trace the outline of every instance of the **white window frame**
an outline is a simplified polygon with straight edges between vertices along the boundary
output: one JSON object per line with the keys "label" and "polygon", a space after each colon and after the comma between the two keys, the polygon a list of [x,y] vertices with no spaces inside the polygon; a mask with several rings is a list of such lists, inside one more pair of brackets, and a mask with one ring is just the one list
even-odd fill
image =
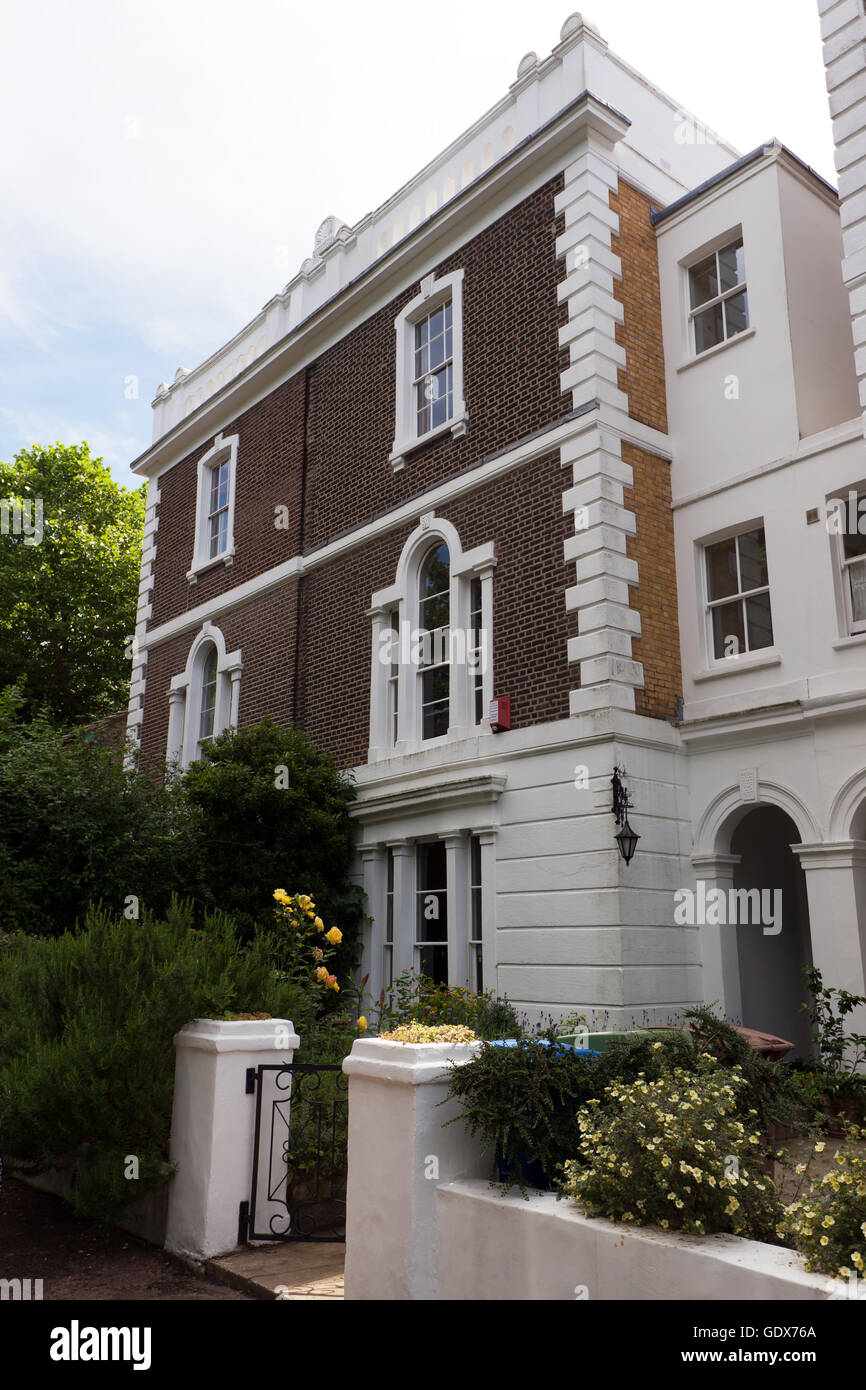
{"label": "white window frame", "polygon": [[[235,498],[238,442],[239,435],[224,436],[218,433],[213,444],[199,460],[197,468],[197,487],[194,544],[192,563],[186,577],[190,583],[195,583],[201,573],[220,564],[227,566],[232,565],[235,553],[234,532]],[[209,530],[211,475],[213,469],[225,462],[229,464],[228,511],[226,538],[226,547],[215,557],[210,557],[210,537]]]}
{"label": "white window frame", "polygon": [[[418,845],[426,841],[444,840],[446,849],[447,944],[449,985],[477,988],[473,944],[471,844],[474,837],[480,844],[482,985],[485,990],[497,989],[495,906],[496,898],[496,848],[497,826],[490,813],[504,786],[504,778],[493,779],[487,792],[463,797],[463,810],[454,810],[443,827],[441,814],[431,815],[419,804],[405,808],[400,822],[393,819],[393,812],[385,811],[378,825],[366,827],[371,837],[359,846],[365,892],[371,915],[370,928],[364,942],[362,968],[369,972],[369,990],[375,999],[387,982],[390,967],[395,981],[405,969],[417,969],[418,893]],[[393,893],[388,892],[388,859],[393,863]],[[388,942],[389,916],[393,926],[393,944]],[[409,837],[400,832],[399,825],[409,826]]]}
{"label": "white window frame", "polygon": [[[402,470],[407,455],[413,450],[446,433],[458,438],[466,433],[468,419],[464,396],[463,287],[464,271],[459,269],[438,279],[431,273],[422,279],[419,293],[404,308],[395,320],[396,344],[396,391],[395,436],[389,461],[394,471]],[[452,387],[453,411],[450,418],[420,435],[417,430],[417,414],[415,392],[415,329],[417,324],[450,299],[452,306]]]}
{"label": "white window frame", "polygon": [[[707,565],[707,553],[710,548],[725,541],[734,540],[755,530],[763,529],[766,537],[765,518],[758,517],[748,522],[715,534],[697,543],[697,556],[700,573],[700,592],[703,609],[703,621],[702,625],[707,669],[714,668],[721,669],[745,658],[752,660],[767,658],[776,653],[775,631],[768,557],[768,584],[755,589],[737,592],[721,599],[711,599],[709,593],[709,581]],[[770,594],[770,620],[773,625],[773,641],[770,646],[752,649],[748,646],[735,656],[716,657],[712,617],[713,609],[765,593]],[[739,549],[737,545],[737,556],[738,584],[741,583]],[[748,627],[746,623],[746,638],[748,642]]]}
{"label": "white window frame", "polygon": [[719,254],[735,243],[742,242],[745,260],[745,239],[742,227],[730,230],[690,255],[682,264],[684,276],[683,284],[684,306],[686,321],[686,340],[691,360],[699,360],[724,348],[753,331],[751,308],[751,298],[747,299],[747,312],[748,320],[746,327],[731,335],[727,335],[727,321],[723,308],[723,323],[725,335],[721,342],[698,351],[696,343],[695,320],[698,315],[729,298],[744,292],[749,296],[748,279],[729,290],[723,292],[693,309],[691,305],[691,272],[703,261],[712,256],[718,258]]}
{"label": "white window frame", "polygon": [[[852,565],[866,562],[866,556],[847,559],[844,552],[844,535],[839,531],[831,531],[831,538],[835,560],[834,569],[837,590],[841,603],[841,612],[840,637],[866,635],[866,619],[855,621],[849,574]],[[837,503],[841,503],[846,519],[849,520],[850,493],[856,494],[858,507],[858,523],[859,521],[859,502],[866,498],[866,485],[861,483],[833,494],[827,501],[828,512]]]}
{"label": "white window frame", "polygon": [[213,646],[217,653],[217,686],[212,739],[230,727],[237,727],[242,662],[240,650],[228,653],[222,631],[206,621],[191,645],[184,671],[171,679],[169,691],[170,708],[167,753],[167,761],[183,770],[202,756],[199,740],[203,673],[208,653]]}
{"label": "white window frame", "polygon": [[[368,760],[372,762],[414,753],[465,738],[491,733],[488,714],[494,688],[492,627],[493,613],[493,577],[496,561],[493,541],[464,552],[457,530],[451,523],[430,513],[425,514],[404,545],[393,586],[373,594],[368,615],[372,620],[370,738]],[[406,622],[408,634],[418,628],[419,573],[431,549],[442,542],[448,546],[450,563],[450,631],[469,633],[471,580],[479,577],[481,586],[483,648],[482,665],[483,718],[475,723],[474,682],[477,666],[452,664],[448,733],[434,738],[421,738],[421,666],[401,660],[397,674],[398,692],[397,739],[392,737],[391,669],[380,658],[387,633],[393,630],[401,637]]]}

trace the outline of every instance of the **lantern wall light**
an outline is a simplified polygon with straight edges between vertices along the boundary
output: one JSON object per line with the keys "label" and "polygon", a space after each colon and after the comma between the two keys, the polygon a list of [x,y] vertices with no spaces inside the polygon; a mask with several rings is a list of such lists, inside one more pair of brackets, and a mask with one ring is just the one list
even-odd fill
{"label": "lantern wall light", "polygon": [[634,808],[622,779],[626,776],[624,767],[615,766],[611,780],[613,795],[612,812],[620,829],[615,837],[620,854],[627,866],[631,862],[640,836],[630,826],[627,815],[628,810]]}

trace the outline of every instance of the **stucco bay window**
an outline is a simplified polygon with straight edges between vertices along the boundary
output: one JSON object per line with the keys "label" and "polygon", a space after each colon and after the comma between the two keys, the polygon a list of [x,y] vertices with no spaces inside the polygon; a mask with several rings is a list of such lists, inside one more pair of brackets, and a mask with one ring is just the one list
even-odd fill
{"label": "stucco bay window", "polygon": [[496,563],[492,542],[464,552],[455,526],[431,513],[425,515],[405,545],[397,569],[396,581],[390,588],[373,594],[369,614],[372,620],[370,740],[369,760],[375,761],[419,750],[441,742],[489,731],[487,712],[493,691],[492,648],[493,577]]}
{"label": "stucco bay window", "polygon": [[224,436],[220,434],[198,462],[197,473],[196,512],[193,557],[187,577],[192,584],[196,582],[198,574],[216,564],[232,565],[235,550],[234,543],[234,514],[238,435]]}
{"label": "stucco bay window", "polygon": [[465,433],[467,420],[463,389],[463,318],[462,309],[463,271],[459,270],[437,279],[432,273],[422,279],[419,293],[404,308],[395,320],[396,342],[396,389],[395,434],[390,460],[395,471],[404,466],[406,455],[413,449],[445,433],[459,436]]}
{"label": "stucco bay window", "polygon": [[237,726],[242,665],[240,651],[228,653],[221,630],[206,622],[192,643],[184,672],[172,678],[169,690],[169,720],[167,761],[182,768],[201,758],[205,747],[227,728]]}
{"label": "stucco bay window", "polygon": [[[421,814],[416,821],[417,836],[373,841],[360,845],[365,887],[371,922],[363,945],[362,970],[370,973],[368,988],[376,998],[407,970],[422,974],[439,983],[465,987],[477,992],[495,987],[495,852],[496,828],[487,821],[490,813],[479,806],[456,814],[455,829],[431,829],[433,819]],[[479,778],[473,793],[488,806],[499,796],[505,779]],[[361,805],[357,809],[363,821],[371,808]],[[383,833],[369,825],[366,833]],[[467,801],[473,794],[460,793]]]}

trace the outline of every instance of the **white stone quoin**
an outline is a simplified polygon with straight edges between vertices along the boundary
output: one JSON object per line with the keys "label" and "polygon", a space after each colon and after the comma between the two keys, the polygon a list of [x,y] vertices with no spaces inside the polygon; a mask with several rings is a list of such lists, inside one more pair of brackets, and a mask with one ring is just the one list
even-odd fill
{"label": "white stone quoin", "polygon": [[479,1141],[468,1136],[460,1122],[442,1127],[461,1111],[455,1101],[442,1105],[448,1090],[448,1062],[465,1063],[474,1056],[481,1044],[404,1044],[376,1039],[358,1039],[342,1068],[349,1078],[349,1118],[345,1298],[356,1300],[430,1300],[436,1298],[437,1220],[437,1183],[489,1176],[494,1156],[481,1154]]}
{"label": "white stone quoin", "polygon": [[201,1019],[188,1024],[175,1036],[176,1066],[171,1133],[170,1160],[179,1166],[171,1182],[165,1249],[193,1260],[207,1259],[237,1248],[239,1204],[250,1198],[256,1097],[245,1092],[246,1071],[261,1064],[290,1063],[300,1041],[290,1021],[280,1019],[228,1021]]}

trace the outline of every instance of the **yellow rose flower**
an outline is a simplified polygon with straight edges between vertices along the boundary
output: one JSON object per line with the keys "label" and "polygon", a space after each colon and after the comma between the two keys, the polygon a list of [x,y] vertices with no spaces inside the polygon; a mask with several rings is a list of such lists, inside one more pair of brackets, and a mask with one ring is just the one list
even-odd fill
{"label": "yellow rose flower", "polygon": [[322,919],[317,916],[314,919],[314,925],[318,931],[324,931],[324,925]]}
{"label": "yellow rose flower", "polygon": [[357,1023],[358,1029],[362,1032],[366,1031],[368,1026],[367,1021],[365,1016],[359,1016]]}
{"label": "yellow rose flower", "polygon": [[334,945],[339,944],[342,940],[342,933],[335,926],[326,933],[326,939]]}
{"label": "yellow rose flower", "polygon": [[330,977],[329,972],[325,966],[319,966],[316,971],[316,975],[319,980],[324,983],[328,981]]}

